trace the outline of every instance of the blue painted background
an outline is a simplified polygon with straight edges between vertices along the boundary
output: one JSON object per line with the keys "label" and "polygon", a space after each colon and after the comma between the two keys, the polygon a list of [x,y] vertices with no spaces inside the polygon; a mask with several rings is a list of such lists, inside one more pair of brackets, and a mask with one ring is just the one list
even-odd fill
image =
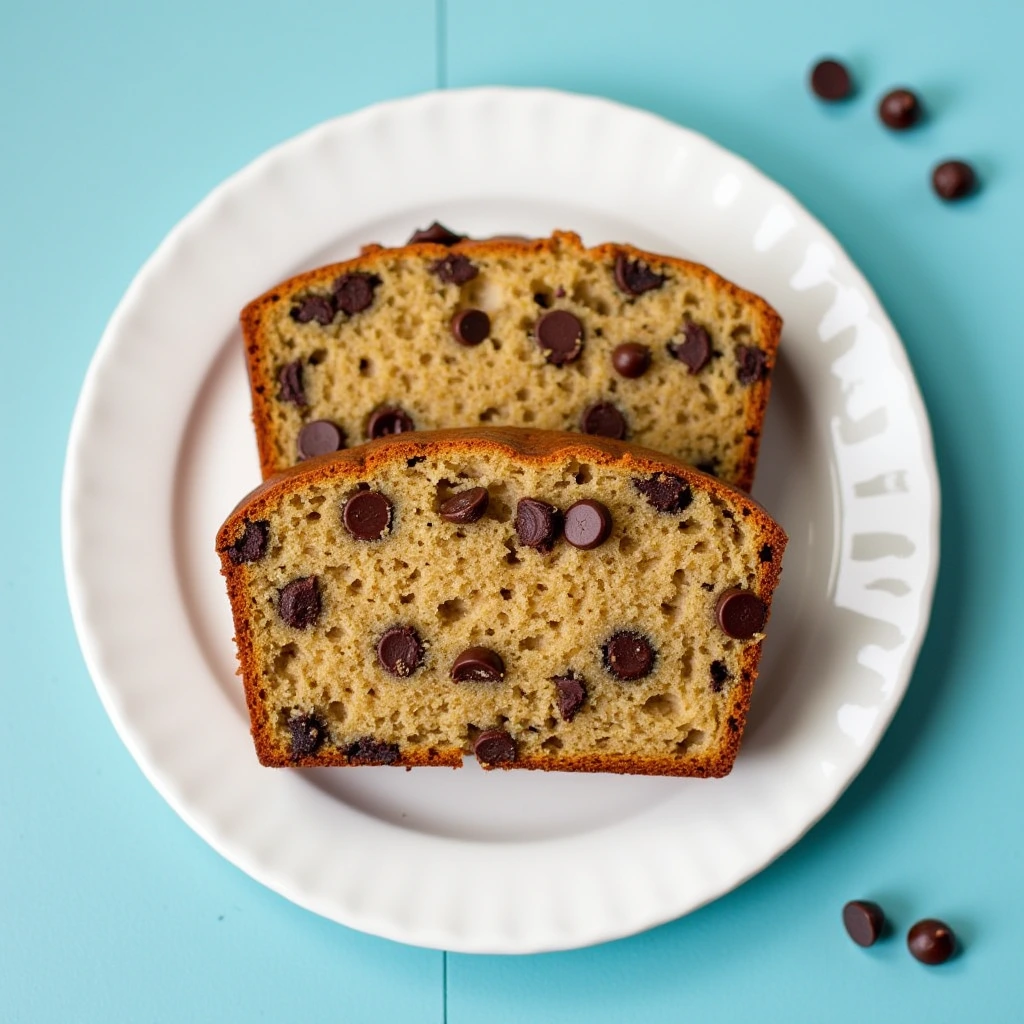
{"label": "blue painted background", "polygon": [[[1024,1019],[1020,958],[1024,917],[1024,767],[1018,735],[1024,712],[1019,656],[1024,568],[1016,513],[1023,505],[1019,417],[1024,79],[1019,72],[1024,10],[1015,0],[867,0],[855,5],[749,0],[675,2],[422,0],[260,2],[58,3],[0,0],[0,342],[2,346],[0,557],[0,1020],[5,1022],[343,1020],[454,1022],[695,1020],[793,1022],[900,1020],[1012,1022]],[[944,489],[943,561],[933,623],[909,696],[874,759],[831,814],[792,851],[744,888],[683,920],[631,939],[588,950],[529,958],[477,958],[414,950],[351,932],[296,909],[225,863],[179,821],[143,779],[102,712],[76,647],[63,592],[57,501],[64,446],[78,387],[105,322],[133,274],[170,227],[222,179],[274,143],[334,114],[429,88],[493,83],[545,85],[600,94],[650,109],[714,137],[781,181],[834,231],[874,284],[904,338],[932,416]],[[866,953],[849,943],[837,922],[842,902],[856,895],[880,899],[903,931],[917,916],[945,916],[966,941],[963,956],[930,971],[909,958],[899,936]],[[855,102],[824,110],[804,89],[806,66],[824,52],[848,59],[863,89]],[[930,165],[949,154],[973,159],[986,182],[982,195],[954,208],[941,205],[926,187]],[[919,88],[932,115],[921,129],[897,137],[877,124],[874,100],[895,83]]]}

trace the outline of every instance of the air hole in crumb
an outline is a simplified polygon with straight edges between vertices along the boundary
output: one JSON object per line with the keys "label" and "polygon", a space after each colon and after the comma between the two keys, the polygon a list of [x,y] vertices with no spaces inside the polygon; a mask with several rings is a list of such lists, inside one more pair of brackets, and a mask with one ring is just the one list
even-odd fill
{"label": "air hole in crumb", "polygon": [[527,650],[532,651],[538,650],[543,646],[544,638],[536,635],[532,635],[523,638],[519,641],[518,646],[519,650],[523,651]]}
{"label": "air hole in crumb", "polygon": [[692,749],[700,746],[705,742],[706,734],[704,731],[697,729],[690,729],[682,741],[678,742],[675,746],[676,753],[687,753]]}
{"label": "air hole in crumb", "polygon": [[359,592],[362,588],[362,579],[356,578],[349,583],[347,588],[349,592],[354,594]]}
{"label": "air hole in crumb", "polygon": [[638,548],[638,543],[629,536],[624,533],[619,540],[619,552],[627,556]]}
{"label": "air hole in crumb", "polygon": [[413,602],[414,598],[414,594],[411,593],[407,594],[400,595],[399,600],[400,604],[408,604]]}
{"label": "air hole in crumb", "polygon": [[501,588],[500,593],[501,597],[506,601],[511,599],[512,595],[512,590],[505,588]]}
{"label": "air hole in crumb", "polygon": [[305,517],[307,521],[312,522],[319,520],[321,517],[320,513],[316,511],[310,511]]}
{"label": "air hole in crumb", "polygon": [[464,617],[468,610],[466,602],[461,598],[454,598],[447,601],[440,603],[437,607],[438,616],[443,624],[448,624],[453,623]]}
{"label": "air hole in crumb", "polygon": [[681,701],[677,695],[664,693],[651,696],[643,704],[642,709],[646,714],[657,717],[668,717],[679,711],[681,707]]}
{"label": "air hole in crumb", "polygon": [[507,539],[503,543],[507,549],[507,553],[504,557],[505,562],[510,565],[520,564],[521,562],[517,555],[517,550],[511,540]]}
{"label": "air hole in crumb", "polygon": [[551,736],[543,741],[541,744],[542,749],[549,752],[553,752],[561,750],[563,746],[562,740],[557,736]]}
{"label": "air hole in crumb", "polygon": [[309,356],[308,360],[309,364],[315,366],[321,364],[325,359],[327,354],[326,349],[320,348],[316,350]]}
{"label": "air hole in crumb", "polygon": [[291,662],[298,655],[298,646],[294,643],[289,643],[282,647],[275,658],[273,667],[275,673],[281,673],[285,672]]}
{"label": "air hole in crumb", "polygon": [[331,701],[327,707],[327,716],[330,721],[336,723],[340,723],[345,719],[346,711],[343,702],[339,701]]}
{"label": "air hole in crumb", "polygon": [[326,640],[335,641],[342,639],[343,633],[339,627],[335,626],[327,630],[325,634]]}
{"label": "air hole in crumb", "polygon": [[522,414],[522,421],[525,423],[531,423],[536,420],[536,416],[535,412],[531,409],[525,409]]}
{"label": "air hole in crumb", "polygon": [[495,420],[508,418],[503,409],[496,407],[489,407],[479,414],[479,421],[486,423],[494,422]]}
{"label": "air hole in crumb", "polygon": [[360,358],[358,366],[358,371],[361,376],[372,376],[374,371],[372,361],[366,358]]}

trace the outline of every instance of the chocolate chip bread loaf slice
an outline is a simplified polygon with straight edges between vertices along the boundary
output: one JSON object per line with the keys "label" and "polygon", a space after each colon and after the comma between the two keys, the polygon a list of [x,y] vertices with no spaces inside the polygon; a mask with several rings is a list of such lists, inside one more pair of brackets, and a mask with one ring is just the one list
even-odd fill
{"label": "chocolate chip bread loaf slice", "polygon": [[370,245],[359,258],[294,277],[248,305],[241,316],[251,384],[254,420],[264,477],[306,458],[390,434],[423,429],[490,424],[569,430],[633,441],[673,455],[747,490],[752,482],[782,320],[767,303],[699,265],[614,244],[585,249],[576,235],[557,231],[550,239],[469,241],[440,229],[414,235],[436,239],[390,250]]}
{"label": "chocolate chip bread loaf slice", "polygon": [[559,432],[484,428],[415,433],[315,459],[271,479],[242,502],[222,527],[217,541],[234,616],[237,645],[258,757],[265,765],[457,765],[474,753],[485,766],[718,777],[730,771],[740,742],[786,536],[752,499],[672,458],[620,442]]}

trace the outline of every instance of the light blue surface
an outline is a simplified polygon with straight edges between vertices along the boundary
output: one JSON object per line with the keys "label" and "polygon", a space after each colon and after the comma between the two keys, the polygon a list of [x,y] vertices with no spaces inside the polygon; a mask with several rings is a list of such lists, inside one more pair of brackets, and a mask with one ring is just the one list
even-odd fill
{"label": "light blue surface", "polygon": [[[1024,770],[1017,736],[1024,713],[1019,648],[1023,564],[1016,511],[1023,507],[1019,425],[1024,80],[1019,69],[1024,10],[1015,1],[822,4],[794,0],[623,4],[600,0],[490,4],[475,0],[373,4],[315,0],[304,3],[18,4],[0,0],[0,300],[4,371],[0,580],[4,713],[0,718],[0,1021],[345,1020],[507,1022],[535,1019],[603,1021],[1020,1021],[1024,1016],[1020,961],[1024,915]],[[740,152],[790,189],[835,232],[873,283],[903,336],[932,416],[944,492],[943,563],[932,626],[909,696],[875,758],[834,811],[795,849],[745,887],[676,924],[596,949],[530,958],[446,957],[359,935],[298,910],[227,865],[180,822],[142,778],[102,712],[77,650],[64,597],[58,540],[58,494],[65,439],[77,390],[102,328],[132,274],[173,224],[219,181],[267,147],[328,116],[441,84],[542,84],[605,95],[662,113]],[[966,940],[963,956],[932,971],[910,960],[899,936],[866,953],[849,943],[837,922],[842,902],[857,895],[882,900],[902,931],[920,915],[945,916]],[[849,59],[864,89],[842,109],[823,109],[804,89],[807,63],[827,51]],[[941,206],[926,186],[931,163],[949,154],[974,159],[986,181],[982,195],[956,208]],[[919,131],[896,137],[877,124],[873,101],[888,85],[917,86],[934,115]]]}

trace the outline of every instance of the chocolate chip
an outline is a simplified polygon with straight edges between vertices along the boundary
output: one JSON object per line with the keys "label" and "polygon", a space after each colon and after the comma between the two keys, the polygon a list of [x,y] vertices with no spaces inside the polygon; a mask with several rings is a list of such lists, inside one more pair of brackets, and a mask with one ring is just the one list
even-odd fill
{"label": "chocolate chip", "polygon": [[474,753],[479,761],[484,764],[493,764],[514,762],[517,755],[517,747],[514,739],[506,731],[499,729],[495,729],[481,732],[474,742]]}
{"label": "chocolate chip", "polygon": [[920,120],[922,112],[920,101],[914,92],[905,88],[898,88],[887,93],[880,101],[878,111],[880,118],[885,125],[895,130],[904,130],[911,127]]}
{"label": "chocolate chip", "polygon": [[559,309],[548,312],[539,318],[534,328],[534,336],[537,343],[547,354],[547,361],[554,365],[563,365],[577,359],[582,351],[584,331],[583,326],[579,319],[568,311]]}
{"label": "chocolate chip", "polygon": [[450,246],[462,241],[466,236],[457,234],[444,226],[439,221],[434,221],[428,228],[415,230],[406,244],[432,243]]}
{"label": "chocolate chip", "polygon": [[684,479],[670,474],[658,473],[646,479],[634,478],[633,483],[636,490],[645,497],[649,504],[659,512],[677,513],[686,509],[692,503],[692,491]]}
{"label": "chocolate chip", "polygon": [[341,450],[345,445],[345,435],[341,428],[331,421],[325,420],[316,420],[304,425],[300,431],[297,443],[300,458],[304,459]]}
{"label": "chocolate chip", "polygon": [[399,758],[400,752],[397,744],[380,741],[372,737],[362,737],[349,745],[345,752],[350,762],[371,765],[389,765],[395,763]]}
{"label": "chocolate chip", "polygon": [[299,300],[299,304],[292,308],[290,314],[292,319],[300,323],[307,323],[314,320],[324,326],[329,325],[334,319],[336,312],[333,296],[312,294],[306,296]]}
{"label": "chocolate chip", "polygon": [[301,360],[295,360],[284,365],[279,372],[278,381],[280,386],[279,397],[281,401],[291,402],[300,407],[307,405],[303,385],[303,365]]}
{"label": "chocolate chip", "polygon": [[968,196],[975,190],[977,183],[976,175],[972,167],[968,163],[958,160],[950,160],[937,165],[934,169],[932,175],[932,182],[935,192],[943,199],[949,201],[957,200]]}
{"label": "chocolate chip", "polygon": [[640,633],[633,631],[621,631],[614,634],[605,644],[603,649],[604,663],[607,669],[618,678],[625,681],[636,680],[649,674],[654,665],[654,652],[649,641]]}
{"label": "chocolate chip", "polygon": [[618,345],[612,352],[612,364],[617,373],[626,378],[633,379],[640,377],[646,372],[650,365],[651,359],[651,353],[649,348],[642,344],[634,342],[629,342]]}
{"label": "chocolate chip", "polygon": [[542,553],[550,552],[562,531],[563,518],[557,507],[533,498],[523,498],[518,501],[514,525],[520,542],[524,545],[535,549]]}
{"label": "chocolate chip", "polygon": [[268,521],[262,520],[256,521],[246,520],[243,535],[225,550],[232,563],[236,565],[258,561],[265,554],[268,543],[270,525]]}
{"label": "chocolate chip", "polygon": [[907,936],[907,945],[912,955],[921,962],[930,965],[939,965],[950,959],[956,951],[956,936],[948,925],[938,919],[924,919],[914,924],[910,929]]}
{"label": "chocolate chip", "polygon": [[291,757],[296,760],[301,758],[315,755],[327,737],[327,729],[326,725],[319,715],[314,712],[290,717],[287,724],[291,735]]}
{"label": "chocolate chip", "polygon": [[861,947],[870,947],[879,939],[885,924],[885,916],[879,905],[869,901],[858,901],[846,902],[842,914],[844,926],[851,939]]}
{"label": "chocolate chip", "polygon": [[732,588],[722,593],[716,604],[716,617],[721,628],[730,637],[743,640],[750,639],[764,628],[766,616],[766,608],[762,600],[751,591],[738,588]]}
{"label": "chocolate chip", "polygon": [[371,439],[378,438],[415,430],[415,425],[410,415],[398,406],[382,406],[372,412],[367,422],[367,436]]}
{"label": "chocolate chip", "polygon": [[478,309],[464,309],[454,315],[450,325],[451,332],[456,341],[463,346],[474,346],[480,344],[489,336],[491,327],[490,319],[487,313]]}
{"label": "chocolate chip", "polygon": [[725,664],[719,660],[713,660],[710,666],[710,674],[712,682],[711,687],[713,692],[718,693],[722,691],[726,682],[730,678],[730,674]]}
{"label": "chocolate chip", "polygon": [[737,378],[741,384],[749,385],[761,380],[767,376],[768,371],[765,351],[753,346],[739,345],[736,348]]}
{"label": "chocolate chip", "polygon": [[760,550],[759,555],[759,561],[762,563],[767,563],[773,561],[774,553],[772,545],[764,544]]}
{"label": "chocolate chip", "polygon": [[578,678],[570,671],[567,675],[553,677],[557,692],[557,703],[561,717],[564,721],[571,722],[586,701],[587,691],[584,681]]}
{"label": "chocolate chip", "polygon": [[391,501],[380,492],[371,490],[362,490],[353,495],[345,504],[342,515],[343,521],[347,530],[355,539],[365,541],[377,541],[390,531],[393,509]]}
{"label": "chocolate chip", "polygon": [[424,651],[420,638],[416,630],[410,626],[393,626],[384,632],[377,643],[377,656],[380,664],[390,674],[401,677],[407,677],[421,664]]}
{"label": "chocolate chip", "polygon": [[668,345],[668,350],[671,355],[688,367],[690,374],[696,374],[709,362],[711,355],[711,344],[709,334],[705,328],[687,319],[683,324],[683,339],[671,341]]}
{"label": "chocolate chip", "polygon": [[486,488],[480,487],[474,487],[458,493],[447,500],[440,506],[439,513],[444,520],[458,524],[469,524],[478,521],[486,512],[489,502],[489,494]]}
{"label": "chocolate chip", "polygon": [[626,437],[627,425],[624,417],[617,407],[609,402],[599,402],[588,407],[583,413],[580,423],[581,429],[584,433],[621,440]]}
{"label": "chocolate chip", "polygon": [[564,534],[567,541],[575,547],[588,550],[598,547],[607,540],[612,528],[612,516],[607,507],[597,500],[584,499],[573,504],[565,513],[564,526]]}
{"label": "chocolate chip", "polygon": [[319,617],[321,609],[321,602],[317,576],[308,576],[291,581],[279,590],[278,613],[281,619],[288,625],[297,629],[305,629],[313,625]]}
{"label": "chocolate chip", "polygon": [[812,70],[810,77],[810,84],[813,91],[818,97],[826,101],[832,102],[844,99],[852,94],[852,80],[846,67],[835,59],[825,59],[816,64]]}
{"label": "chocolate chip", "polygon": [[500,682],[505,676],[505,666],[502,658],[493,650],[480,646],[474,646],[466,649],[456,657],[451,670],[451,678],[457,682]]}
{"label": "chocolate chip", "polygon": [[366,309],[373,303],[375,289],[382,283],[379,277],[372,274],[360,272],[354,272],[342,276],[333,284],[333,290],[338,306],[342,311],[351,316]]}
{"label": "chocolate chip", "polygon": [[444,258],[433,263],[430,269],[442,282],[454,284],[460,286],[475,278],[479,273],[478,269],[466,256],[453,253]]}
{"label": "chocolate chip", "polygon": [[637,259],[631,260],[621,251],[616,257],[614,268],[614,275],[616,283],[623,292],[635,296],[662,286],[667,278],[654,272],[644,261]]}

